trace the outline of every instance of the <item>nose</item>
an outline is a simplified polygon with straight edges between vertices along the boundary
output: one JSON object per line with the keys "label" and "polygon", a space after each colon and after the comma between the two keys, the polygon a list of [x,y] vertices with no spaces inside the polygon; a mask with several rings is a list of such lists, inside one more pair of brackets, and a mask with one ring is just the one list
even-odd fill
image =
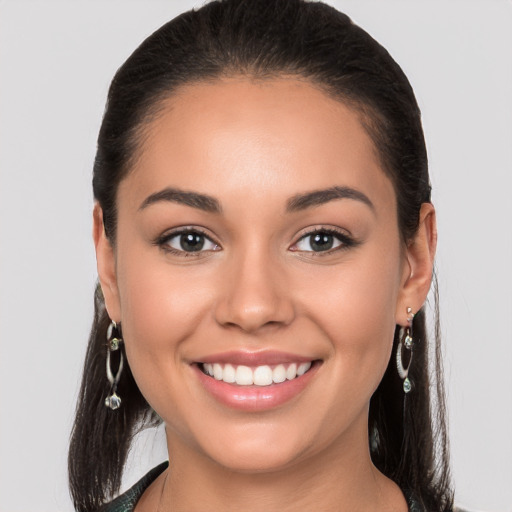
{"label": "nose", "polygon": [[216,321],[224,327],[236,327],[248,333],[253,333],[263,328],[289,325],[294,318],[295,313],[285,271],[270,257],[256,250],[237,257],[227,264],[227,268],[222,277],[222,292],[215,311]]}

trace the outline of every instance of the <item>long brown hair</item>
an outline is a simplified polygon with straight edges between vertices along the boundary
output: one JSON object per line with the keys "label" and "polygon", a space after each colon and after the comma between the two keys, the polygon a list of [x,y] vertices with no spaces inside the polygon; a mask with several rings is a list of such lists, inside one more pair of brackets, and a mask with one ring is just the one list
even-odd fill
{"label": "long brown hair", "polygon": [[[406,76],[387,51],[345,15],[322,3],[299,0],[223,0],[210,2],[198,10],[186,12],[164,25],[142,43],[117,72],[111,85],[99,137],[93,177],[94,196],[103,210],[105,232],[114,246],[116,237],[116,190],[131,168],[144,126],[156,111],[161,101],[183,84],[242,74],[263,79],[284,74],[308,79],[329,94],[357,110],[378,151],[384,171],[392,181],[397,196],[399,229],[404,242],[411,240],[418,228],[420,205],[431,200],[426,151],[418,105]],[[413,328],[417,346],[410,374],[415,389],[405,397],[392,359],[381,383],[371,399],[369,417],[370,450],[374,464],[405,491],[411,493],[430,511],[448,511],[452,505],[452,492],[450,488],[444,398],[436,297],[435,310],[436,326],[432,342],[428,339],[424,310],[415,315]],[[103,403],[109,389],[105,374],[107,315],[99,286],[95,298],[95,315],[88,346],[69,454],[69,475],[71,492],[77,512],[90,512],[97,509],[118,492],[128,451],[135,433],[146,426],[160,421],[140,392],[127,365],[117,389],[124,403],[117,412],[106,408]],[[398,327],[395,334],[395,348],[398,341]]]}

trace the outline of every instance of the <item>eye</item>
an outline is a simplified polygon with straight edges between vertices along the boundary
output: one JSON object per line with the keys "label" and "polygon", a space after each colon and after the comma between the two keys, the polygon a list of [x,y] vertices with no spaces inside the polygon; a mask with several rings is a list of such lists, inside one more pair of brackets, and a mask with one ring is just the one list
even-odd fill
{"label": "eye", "polygon": [[334,250],[346,248],[355,245],[354,240],[346,234],[330,229],[318,229],[303,236],[292,246],[291,250],[307,252],[333,252]]}
{"label": "eye", "polygon": [[164,236],[157,240],[157,245],[170,252],[177,253],[181,253],[181,255],[186,255],[186,253],[196,253],[208,251],[216,251],[220,249],[220,247],[203,233],[197,230],[190,229],[186,229],[164,235]]}

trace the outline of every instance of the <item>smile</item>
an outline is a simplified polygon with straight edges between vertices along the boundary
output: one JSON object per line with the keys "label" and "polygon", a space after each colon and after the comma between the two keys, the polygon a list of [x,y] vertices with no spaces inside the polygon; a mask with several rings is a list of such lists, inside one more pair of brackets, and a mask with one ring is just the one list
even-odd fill
{"label": "smile", "polygon": [[202,363],[201,367],[204,373],[215,379],[223,382],[240,386],[269,386],[273,384],[278,384],[295,379],[305,374],[311,367],[312,361],[299,363],[280,364],[272,366],[268,365],[263,365],[255,367],[251,367],[243,365],[238,365],[214,363]]}
{"label": "smile", "polygon": [[323,363],[321,359],[316,359],[280,352],[264,351],[257,353],[235,352],[213,355],[191,365],[198,380],[207,394],[225,406],[232,408],[250,412],[267,411],[286,404],[302,394],[314,379]]}

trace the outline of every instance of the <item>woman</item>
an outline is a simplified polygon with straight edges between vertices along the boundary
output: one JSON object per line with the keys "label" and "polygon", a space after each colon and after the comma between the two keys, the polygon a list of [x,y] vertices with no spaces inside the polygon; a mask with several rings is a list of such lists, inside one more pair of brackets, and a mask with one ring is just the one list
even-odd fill
{"label": "woman", "polygon": [[325,5],[294,0],[256,1],[235,0],[212,3],[176,18],[149,37],[120,68],[111,85],[94,167],[94,232],[100,285],[69,457],[71,488],[77,510],[96,510],[117,494],[131,437],[145,425],[165,422],[170,465],[162,464],[103,510],[336,510],[452,510],[452,495],[449,484],[438,339],[433,357],[437,376],[433,387],[429,380],[428,347],[423,306],[430,287],[436,242],[435,212],[431,203],[426,153],[417,103],[404,73],[380,45],[342,14]]}

